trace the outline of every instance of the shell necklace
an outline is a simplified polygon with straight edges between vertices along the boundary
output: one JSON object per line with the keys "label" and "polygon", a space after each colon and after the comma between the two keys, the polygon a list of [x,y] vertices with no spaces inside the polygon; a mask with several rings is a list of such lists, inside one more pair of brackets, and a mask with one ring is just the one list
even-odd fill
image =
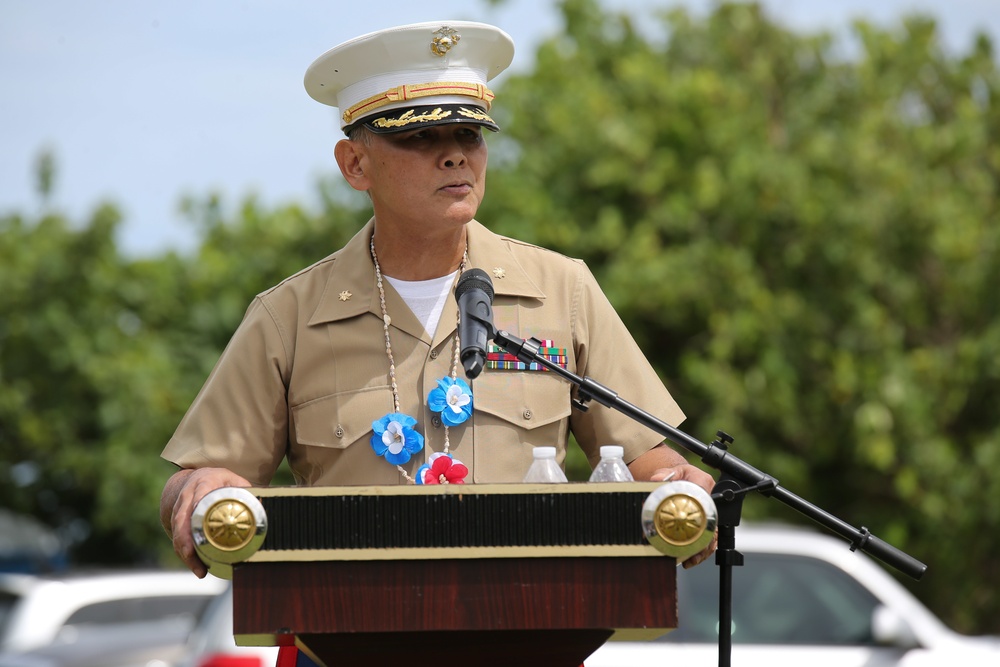
{"label": "shell necklace", "polygon": [[[424,448],[424,438],[415,428],[418,420],[401,412],[389,328],[392,320],[387,313],[382,275],[375,250],[374,233],[369,245],[374,266],[382,316],[386,355],[389,363],[389,377],[393,399],[393,411],[373,423],[373,434],[369,442],[376,454],[395,466],[407,482],[415,484],[463,484],[469,469],[450,454],[449,427],[459,425],[470,418],[473,408],[471,389],[465,381],[457,377],[460,348],[460,335],[457,330],[453,342],[451,374],[437,381],[437,387],[430,392],[427,398],[428,409],[440,413],[444,429],[444,447],[442,452],[432,453],[412,477],[403,467],[413,456]],[[459,276],[468,264],[467,248],[459,269]]]}

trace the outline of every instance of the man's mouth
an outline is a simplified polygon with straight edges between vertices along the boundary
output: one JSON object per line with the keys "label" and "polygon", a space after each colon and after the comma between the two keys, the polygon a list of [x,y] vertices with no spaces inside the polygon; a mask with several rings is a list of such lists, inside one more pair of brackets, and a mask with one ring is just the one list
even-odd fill
{"label": "man's mouth", "polygon": [[439,189],[448,192],[464,192],[472,190],[472,184],[466,181],[460,181],[458,182],[450,183]]}

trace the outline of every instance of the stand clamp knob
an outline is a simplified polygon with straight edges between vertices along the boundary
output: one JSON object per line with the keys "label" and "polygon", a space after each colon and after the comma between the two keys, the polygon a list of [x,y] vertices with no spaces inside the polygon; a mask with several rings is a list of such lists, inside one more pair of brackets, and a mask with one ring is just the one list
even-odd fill
{"label": "stand clamp knob", "polygon": [[210,573],[222,579],[232,579],[232,564],[244,561],[257,552],[264,540],[267,530],[267,517],[260,500],[246,489],[237,487],[227,487],[214,490],[201,499],[194,509],[191,518],[191,529],[195,547],[200,559],[207,565]]}
{"label": "stand clamp knob", "polygon": [[699,486],[691,482],[681,480],[666,483],[650,493],[643,505],[641,516],[642,529],[647,541],[659,551],[675,558],[680,562],[700,552],[711,543],[718,523],[718,514],[716,506],[710,495]]}

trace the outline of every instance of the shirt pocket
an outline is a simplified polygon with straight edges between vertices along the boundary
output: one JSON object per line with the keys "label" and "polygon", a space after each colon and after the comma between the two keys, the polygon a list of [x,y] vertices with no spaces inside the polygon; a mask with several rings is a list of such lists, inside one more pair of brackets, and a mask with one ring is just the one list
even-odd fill
{"label": "shirt pocket", "polygon": [[553,373],[541,371],[487,371],[476,380],[474,388],[475,456],[474,477],[476,482],[520,482],[532,460],[532,451],[535,446],[553,446],[557,448],[557,458],[560,462],[564,459],[571,407],[570,395],[571,385]]}
{"label": "shirt pocket", "polygon": [[393,410],[393,401],[390,387],[377,387],[328,395],[292,408],[293,441],[303,445],[337,449],[345,449],[372,432],[372,423]]}

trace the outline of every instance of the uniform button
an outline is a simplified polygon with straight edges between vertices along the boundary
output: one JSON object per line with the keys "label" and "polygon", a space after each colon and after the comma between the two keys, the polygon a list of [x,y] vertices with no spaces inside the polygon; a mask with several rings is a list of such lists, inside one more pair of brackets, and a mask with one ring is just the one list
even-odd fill
{"label": "uniform button", "polygon": [[528,420],[532,419],[533,415],[532,411],[529,409],[525,409],[523,413],[523,419]]}
{"label": "uniform button", "polygon": [[433,359],[437,359],[440,353],[436,350],[432,350],[430,353],[430,358]]}
{"label": "uniform button", "polygon": [[438,416],[434,416],[431,421],[434,427],[441,427],[442,423],[441,418]]}
{"label": "uniform button", "polygon": [[341,438],[343,438],[345,432],[342,426],[338,424],[336,428],[335,433],[336,437]]}

